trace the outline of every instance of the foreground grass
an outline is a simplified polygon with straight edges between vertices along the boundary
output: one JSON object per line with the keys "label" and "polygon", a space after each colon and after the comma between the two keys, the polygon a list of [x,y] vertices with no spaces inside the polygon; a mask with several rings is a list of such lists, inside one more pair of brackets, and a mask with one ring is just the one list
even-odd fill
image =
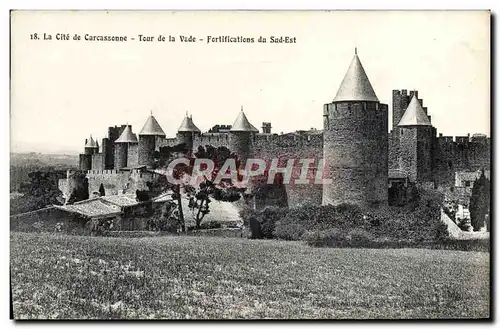
{"label": "foreground grass", "polygon": [[50,318],[67,319],[98,318],[102,319],[117,318],[127,319],[142,318],[184,319],[263,318],[453,318],[489,317],[489,253],[417,249],[316,249],[297,242],[260,241],[232,238],[185,237],[121,238],[105,238],[25,233],[11,233],[11,273],[14,315],[16,319]]}

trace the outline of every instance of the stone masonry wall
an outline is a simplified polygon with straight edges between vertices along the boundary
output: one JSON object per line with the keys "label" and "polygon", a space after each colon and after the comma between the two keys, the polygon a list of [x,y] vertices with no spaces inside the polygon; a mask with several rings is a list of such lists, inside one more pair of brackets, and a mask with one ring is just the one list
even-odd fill
{"label": "stone masonry wall", "polygon": [[139,165],[146,165],[149,167],[153,165],[154,159],[155,145],[156,137],[152,135],[143,135],[139,137],[138,154],[138,159]]}
{"label": "stone masonry wall", "polygon": [[138,150],[139,152],[138,144],[136,143],[134,144],[130,144],[128,145],[127,160],[127,167],[132,168],[136,167],[139,165],[138,156]]}
{"label": "stone masonry wall", "polygon": [[115,167],[114,169],[118,170],[122,168],[127,167],[127,152],[128,150],[127,143],[115,143],[115,149],[114,147],[115,153],[115,157],[114,164],[115,162]]}
{"label": "stone masonry wall", "polygon": [[89,193],[91,196],[93,192],[98,192],[101,182],[105,189],[106,195],[113,195],[122,194],[127,186],[128,181],[130,173],[129,171],[105,170],[92,170],[87,172],[87,176],[89,184]]}
{"label": "stone masonry wall", "polygon": [[353,203],[365,207],[374,207],[387,204],[388,198],[388,116],[387,105],[373,102],[343,102],[326,104],[324,108],[325,121],[324,134],[324,145],[325,175],[333,180],[332,184],[324,187],[323,192],[323,204]]}

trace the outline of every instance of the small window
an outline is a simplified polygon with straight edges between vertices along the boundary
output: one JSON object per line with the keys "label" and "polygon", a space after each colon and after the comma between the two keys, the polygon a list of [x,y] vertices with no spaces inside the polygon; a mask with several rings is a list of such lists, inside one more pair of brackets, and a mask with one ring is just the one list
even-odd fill
{"label": "small window", "polygon": [[470,187],[471,186],[471,182],[469,181],[465,181],[465,187]]}
{"label": "small window", "polygon": [[400,129],[400,134],[403,135],[403,128]]}

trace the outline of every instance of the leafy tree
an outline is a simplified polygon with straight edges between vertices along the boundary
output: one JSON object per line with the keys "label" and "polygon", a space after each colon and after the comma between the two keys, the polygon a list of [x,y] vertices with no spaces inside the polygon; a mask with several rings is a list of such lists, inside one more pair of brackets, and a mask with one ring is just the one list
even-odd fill
{"label": "leafy tree", "polygon": [[216,201],[234,202],[241,199],[242,194],[245,192],[246,188],[239,188],[233,185],[220,185],[218,186],[210,180],[206,178],[204,182],[200,183],[198,188],[189,187],[186,189],[189,197],[189,208],[196,211],[195,220],[197,230],[201,227],[201,222],[205,216],[210,212],[210,197],[213,197]]}
{"label": "leafy tree", "polygon": [[[164,220],[167,221],[172,222],[171,218],[167,217],[176,215],[175,221],[179,222],[183,232],[185,232],[185,221],[181,199],[182,190],[180,184],[173,184],[168,181],[167,177],[163,175],[159,175],[157,178],[147,184],[152,193],[157,194],[171,190],[172,192],[172,200],[166,203],[163,213]],[[186,144],[182,143],[174,146],[165,146],[160,148],[154,155],[155,168],[159,169],[163,169],[167,168],[169,163],[173,160],[180,157],[186,157],[189,152],[189,150]],[[172,174],[175,179],[180,179],[184,175],[190,173],[191,168],[182,164],[177,166]]]}
{"label": "leafy tree", "polygon": [[49,158],[42,162],[38,159],[23,159],[16,158],[16,156],[11,154],[10,177],[10,191],[15,192],[26,193],[26,187],[30,185],[31,178],[29,177],[30,173],[38,172],[49,173],[49,176],[58,179],[65,178],[67,168],[76,170],[76,165],[67,163],[68,164],[58,163],[50,164],[50,162],[54,162],[58,160]]}
{"label": "leafy tree", "polygon": [[153,155],[154,163],[154,168],[162,168],[167,166],[170,161],[178,156],[183,156],[188,154],[189,150],[185,143],[181,143],[173,146],[168,146],[160,147],[159,151],[155,151]]}
{"label": "leafy tree", "polygon": [[[485,225],[485,217],[488,215],[489,218],[490,206],[490,181],[486,177],[483,169],[480,176],[474,183],[472,188],[472,192],[470,200],[470,207],[471,223],[475,231],[477,231]],[[489,229],[489,225],[487,228]]]}
{"label": "leafy tree", "polygon": [[21,213],[40,209],[53,204],[59,204],[62,197],[62,194],[58,187],[58,181],[59,177],[57,173],[53,172],[48,172],[36,171],[28,174],[29,179],[28,183],[23,184],[23,190],[24,195],[16,200],[15,202],[11,202],[11,213]]}
{"label": "leafy tree", "polygon": [[99,192],[101,197],[104,196],[105,196],[105,189],[103,183],[101,183],[99,188]]}
{"label": "leafy tree", "polygon": [[284,183],[284,178],[282,173],[276,173],[274,178],[274,182],[270,184],[267,183],[267,178],[268,172],[266,171],[260,182],[256,184],[255,195],[256,208],[264,208],[268,206],[286,208],[288,208],[288,199],[286,189]]}
{"label": "leafy tree", "polygon": [[204,177],[204,180],[197,186],[192,186],[188,183],[184,184],[171,184],[164,175],[147,185],[152,190],[170,190],[173,192],[172,197],[178,207],[175,212],[170,211],[166,213],[178,215],[183,231],[185,231],[185,224],[184,211],[181,200],[184,193],[189,199],[189,207],[195,215],[196,228],[200,229],[203,218],[210,212],[210,197],[214,198],[215,200],[233,202],[239,200],[245,189],[236,187],[228,180],[224,180],[216,186],[213,182],[217,176],[219,170],[228,158],[234,158],[237,166],[239,164],[236,155],[230,152],[228,148],[224,147],[220,147],[216,148],[209,145],[205,147],[201,146],[194,152],[193,156],[189,156],[189,152],[184,143],[170,147],[162,147],[159,151],[155,153],[156,161],[160,168],[166,168],[171,161],[180,157],[187,157],[191,160],[189,165],[181,164],[177,165],[172,174],[175,179],[181,179],[186,175],[191,175],[194,167],[195,158],[211,159],[214,164],[214,169],[209,177]]}

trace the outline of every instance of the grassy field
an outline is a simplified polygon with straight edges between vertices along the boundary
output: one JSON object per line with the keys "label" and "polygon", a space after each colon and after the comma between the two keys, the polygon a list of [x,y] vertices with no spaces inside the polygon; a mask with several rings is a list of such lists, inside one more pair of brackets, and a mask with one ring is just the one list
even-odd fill
{"label": "grassy field", "polygon": [[417,249],[354,249],[312,248],[298,242],[262,241],[232,238],[187,237],[119,238],[104,238],[25,233],[11,233],[11,273],[14,315],[16,319],[50,318],[67,319],[99,318],[198,319],[249,318],[451,318],[489,317],[489,253]]}

